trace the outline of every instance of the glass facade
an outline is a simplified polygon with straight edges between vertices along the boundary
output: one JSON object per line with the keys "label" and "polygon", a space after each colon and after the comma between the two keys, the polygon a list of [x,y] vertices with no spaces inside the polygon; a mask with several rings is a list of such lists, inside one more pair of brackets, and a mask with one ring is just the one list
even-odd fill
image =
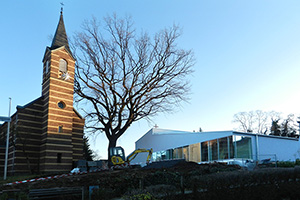
{"label": "glass facade", "polygon": [[184,147],[182,148],[183,158],[184,159],[188,161],[189,161],[189,146]]}
{"label": "glass facade", "polygon": [[202,142],[201,145],[201,161],[208,161],[208,142]]}
{"label": "glass facade", "polygon": [[241,136],[235,135],[234,139],[235,153],[235,157],[238,158],[252,158],[252,150],[251,145],[252,147],[251,141],[251,137]]}
{"label": "glass facade", "polygon": [[198,162],[202,161],[201,160],[200,157],[201,159],[200,151],[201,153],[200,148],[200,143],[195,143],[197,144],[193,144],[189,145],[189,161]]}
{"label": "glass facade", "polygon": [[176,159],[182,159],[183,157],[182,148],[177,148],[173,150],[173,158]]}
{"label": "glass facade", "polygon": [[227,136],[226,138],[221,138],[218,140],[219,144],[219,158],[220,160],[227,159],[231,156],[230,155],[228,151],[229,148]]}
{"label": "glass facade", "polygon": [[209,160],[209,161],[214,160],[218,160],[218,141],[216,138],[215,140],[211,140],[208,142],[209,146],[208,154]]}
{"label": "glass facade", "polygon": [[234,135],[230,136],[193,144],[190,145],[167,150],[154,152],[152,156],[152,160],[155,161],[167,160],[176,159],[184,159],[188,161],[199,162],[215,161],[220,160],[230,159],[237,158],[248,159],[252,159],[252,147],[251,136],[246,136]]}
{"label": "glass facade", "polygon": [[158,161],[167,160],[173,159],[173,151],[171,150],[167,150],[165,151],[161,151],[153,152],[152,156],[152,160],[154,161]]}

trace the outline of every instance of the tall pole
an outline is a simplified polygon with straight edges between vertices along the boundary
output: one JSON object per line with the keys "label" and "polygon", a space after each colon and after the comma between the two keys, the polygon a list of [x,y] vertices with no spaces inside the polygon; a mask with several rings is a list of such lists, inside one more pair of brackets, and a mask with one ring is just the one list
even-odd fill
{"label": "tall pole", "polygon": [[[4,174],[4,179],[5,181],[7,177],[7,173],[8,157],[9,141],[10,125],[10,121],[12,120],[9,120],[7,124],[7,131],[6,146],[5,159]],[[9,111],[8,116],[10,119],[11,105],[11,98],[9,98]]]}

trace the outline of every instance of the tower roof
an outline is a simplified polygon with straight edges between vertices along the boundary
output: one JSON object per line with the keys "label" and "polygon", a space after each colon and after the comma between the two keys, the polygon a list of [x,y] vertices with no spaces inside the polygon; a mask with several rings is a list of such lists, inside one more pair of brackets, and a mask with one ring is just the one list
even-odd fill
{"label": "tower roof", "polygon": [[63,14],[61,10],[61,12],[59,21],[53,40],[50,49],[52,50],[60,47],[65,46],[67,50],[71,53],[70,49],[69,48],[68,40],[65,28],[63,18]]}

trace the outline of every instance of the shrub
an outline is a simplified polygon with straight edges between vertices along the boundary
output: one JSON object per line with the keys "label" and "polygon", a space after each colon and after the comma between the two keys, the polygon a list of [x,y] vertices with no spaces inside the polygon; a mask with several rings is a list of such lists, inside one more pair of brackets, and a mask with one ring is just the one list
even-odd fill
{"label": "shrub", "polygon": [[147,193],[149,193],[155,197],[156,198],[165,197],[170,196],[176,193],[176,187],[172,185],[168,185],[160,184],[161,185],[156,185],[150,186],[145,189]]}
{"label": "shrub", "polygon": [[29,199],[27,195],[25,193],[21,192],[19,193],[13,193],[7,194],[9,193],[4,193],[0,195],[0,200],[5,200],[14,199],[23,200],[27,200]]}
{"label": "shrub", "polygon": [[127,195],[123,196],[122,199],[127,200],[155,200],[155,198],[148,192],[146,193],[135,194]]}
{"label": "shrub", "polygon": [[8,194],[7,193],[3,193],[0,197],[0,200],[7,200],[8,198]]}
{"label": "shrub", "polygon": [[124,197],[123,195],[123,199],[128,200],[148,200],[166,198],[176,194],[177,191],[175,186],[169,185],[159,184],[161,185],[157,185],[149,186],[142,190],[143,189],[135,189],[128,191]]}
{"label": "shrub", "polygon": [[99,200],[108,200],[113,198],[116,197],[115,190],[108,188],[100,188],[98,189],[93,191],[92,198],[92,199]]}
{"label": "shrub", "polygon": [[278,167],[294,167],[295,166],[295,162],[289,161],[279,161],[277,164]]}

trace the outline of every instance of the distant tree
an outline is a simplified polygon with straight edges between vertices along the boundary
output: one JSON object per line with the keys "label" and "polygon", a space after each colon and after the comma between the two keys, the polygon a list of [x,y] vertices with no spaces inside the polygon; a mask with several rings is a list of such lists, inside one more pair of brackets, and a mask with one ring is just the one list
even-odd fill
{"label": "distant tree", "polygon": [[256,132],[259,133],[263,134],[267,134],[268,130],[268,122],[270,114],[270,112],[265,112],[260,110],[256,110],[255,113],[255,117],[257,128]]}
{"label": "distant tree", "polygon": [[251,132],[263,134],[266,134],[268,129],[268,125],[267,121],[268,121],[269,112],[265,112],[260,110],[255,110],[257,111],[244,112],[240,112],[234,115],[233,118],[233,122],[239,125],[237,129],[244,132]]}
{"label": "distant tree", "polygon": [[281,127],[281,136],[296,137],[297,132],[297,128],[298,128],[296,124],[295,123],[294,118],[294,114],[289,114],[286,119],[283,120]]}
{"label": "distant tree", "polygon": [[252,127],[252,121],[253,123],[252,116],[252,112],[246,113],[248,112],[240,112],[236,114],[232,117],[234,118],[233,121],[234,123],[238,123],[239,127],[238,130],[242,130],[244,132],[248,132]]}
{"label": "distant tree", "polygon": [[[297,125],[295,121],[295,116],[294,114],[290,114],[284,119],[279,118],[281,117],[272,118],[272,122],[271,131],[270,135],[282,136],[289,137],[297,137]],[[280,120],[282,121],[280,124]]]}
{"label": "distant tree", "polygon": [[160,31],[152,38],[146,33],[137,34],[133,28],[131,18],[120,19],[115,16],[107,17],[104,21],[105,26],[100,30],[99,22],[95,19],[84,24],[82,32],[75,35],[74,52],[77,61],[75,73],[75,93],[78,95],[76,101],[84,101],[83,103],[90,105],[90,109],[85,110],[87,123],[87,127],[95,133],[104,132],[109,141],[109,147],[115,147],[118,139],[122,136],[132,123],[142,119],[148,119],[161,112],[170,112],[180,104],[180,102],[188,100],[188,94],[190,90],[189,83],[187,76],[191,74],[194,63],[194,57],[191,50],[185,50],[178,48],[176,43],[180,33],[179,28],[176,26]]}
{"label": "distant tree", "polygon": [[270,135],[280,136],[281,134],[281,128],[279,124],[279,120],[281,119],[272,119],[272,122]]}
{"label": "distant tree", "polygon": [[94,156],[94,152],[93,151],[90,147],[89,141],[88,137],[84,136],[83,139],[83,151],[84,159],[88,161],[93,161]]}
{"label": "distant tree", "polygon": [[233,122],[239,125],[240,126],[236,129],[245,132],[250,132],[262,134],[268,134],[272,135],[281,136],[296,137],[297,135],[297,126],[295,122],[295,116],[294,114],[290,114],[284,119],[282,119],[281,114],[275,111],[267,112],[259,110],[254,111],[246,112],[241,112],[234,115],[234,117]]}

